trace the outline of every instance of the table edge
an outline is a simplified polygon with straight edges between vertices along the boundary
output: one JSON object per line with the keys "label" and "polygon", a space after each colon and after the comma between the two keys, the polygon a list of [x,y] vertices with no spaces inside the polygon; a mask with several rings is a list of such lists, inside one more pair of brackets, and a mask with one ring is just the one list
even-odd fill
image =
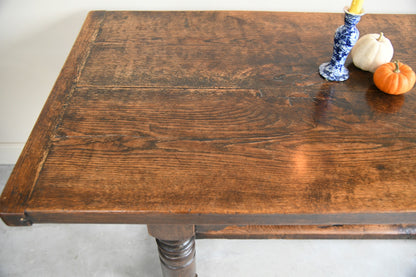
{"label": "table edge", "polygon": [[379,224],[383,225],[398,224],[416,224],[416,212],[368,213],[335,213],[327,214],[323,213],[319,214],[224,214],[198,214],[186,213],[178,214],[154,212],[108,211],[58,211],[26,210],[25,214],[30,224],[45,223],[78,223],[109,224],[219,224],[233,224],[256,225],[260,224],[265,225],[305,225],[350,224]]}
{"label": "table edge", "polygon": [[86,18],[76,40],[54,85],[31,133],[24,147],[4,188],[0,198],[0,215],[3,221],[9,225],[27,225],[29,221],[24,211],[28,201],[35,186],[45,160],[48,154],[52,136],[58,123],[62,116],[62,108],[75,87],[76,81],[82,69],[89,54],[91,43],[97,35],[99,28],[93,28],[93,26],[100,26],[104,18],[105,11],[90,11]]}

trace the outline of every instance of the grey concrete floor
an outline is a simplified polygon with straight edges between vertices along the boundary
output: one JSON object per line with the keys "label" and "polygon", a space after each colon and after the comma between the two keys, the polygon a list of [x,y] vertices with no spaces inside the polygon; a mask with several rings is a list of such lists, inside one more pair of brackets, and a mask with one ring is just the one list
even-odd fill
{"label": "grey concrete floor", "polygon": [[[416,277],[416,241],[412,240],[197,240],[197,270],[200,277],[223,276],[285,276],[296,277],[300,276],[341,277],[345,276],[388,277]],[[146,227],[142,225],[67,225],[41,224],[28,227],[9,227],[0,222],[0,276],[26,277],[73,276],[81,277],[102,276],[142,276],[146,277],[161,276],[155,242],[147,233]],[[0,166],[0,190],[4,186],[12,170],[11,166]]]}

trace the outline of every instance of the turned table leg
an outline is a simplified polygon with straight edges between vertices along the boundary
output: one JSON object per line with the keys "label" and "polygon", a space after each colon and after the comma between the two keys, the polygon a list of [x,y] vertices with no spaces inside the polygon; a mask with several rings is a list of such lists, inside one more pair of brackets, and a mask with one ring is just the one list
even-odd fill
{"label": "turned table leg", "polygon": [[163,276],[166,277],[196,277],[195,254],[195,234],[193,225],[166,225],[148,225],[149,234],[156,238]]}

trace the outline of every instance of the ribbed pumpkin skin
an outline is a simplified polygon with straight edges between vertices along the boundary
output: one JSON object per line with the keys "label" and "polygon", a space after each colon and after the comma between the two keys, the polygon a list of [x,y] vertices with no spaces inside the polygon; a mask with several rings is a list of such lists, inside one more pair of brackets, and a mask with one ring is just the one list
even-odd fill
{"label": "ribbed pumpkin skin", "polygon": [[354,46],[351,51],[351,56],[353,60],[354,65],[362,70],[369,71],[374,73],[377,68],[382,64],[390,62],[393,56],[394,52],[393,46],[390,40],[385,37],[383,33],[378,34],[367,34],[361,37]]}
{"label": "ribbed pumpkin skin", "polygon": [[396,62],[391,62],[382,65],[378,67],[374,73],[373,78],[374,82],[378,89],[388,94],[397,95],[405,93],[411,90],[415,83],[416,79],[416,75],[414,71],[407,65],[397,61],[398,67],[400,72],[396,72]]}

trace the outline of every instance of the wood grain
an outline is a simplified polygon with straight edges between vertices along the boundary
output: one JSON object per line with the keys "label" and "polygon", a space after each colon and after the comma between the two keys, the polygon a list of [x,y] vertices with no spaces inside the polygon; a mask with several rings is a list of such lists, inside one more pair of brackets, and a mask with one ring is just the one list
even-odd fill
{"label": "wood grain", "polygon": [[[316,72],[316,68],[323,62],[329,60],[332,50],[333,35],[337,27],[343,23],[343,14],[294,13],[252,12],[107,12],[105,21],[88,60],[79,84],[99,86],[182,87],[241,87],[246,88],[285,87],[293,91],[293,82],[303,87],[315,83],[322,83],[322,79]],[[413,39],[402,35],[411,34],[416,23],[413,15],[370,15],[363,17],[359,24],[360,33],[379,33],[381,29],[395,44],[395,58],[406,62],[415,69],[416,65],[412,58]],[[355,72],[360,70],[351,68]]]}
{"label": "wood grain", "polygon": [[[79,85],[113,86],[178,87],[244,87],[255,88],[275,85],[273,78],[277,80],[282,76],[296,78],[297,72],[293,69],[302,68],[303,72],[312,74],[311,69],[319,65],[319,61],[309,56],[302,56],[302,48],[306,45],[310,45],[314,38],[310,34],[315,25],[299,24],[299,14],[283,14],[276,16],[272,13],[208,12],[179,12],[165,13],[153,12],[147,13],[128,12],[121,14],[108,13],[108,26],[104,23],[103,30],[97,40]],[[315,50],[323,54],[332,46],[328,45]],[[312,15],[304,14],[307,18],[312,19]],[[101,66],[102,62],[107,65],[105,69]],[[331,14],[332,18],[341,16]],[[303,63],[296,61],[302,58]]]}
{"label": "wood grain", "polygon": [[[337,94],[336,87],[329,85],[315,96],[306,94],[299,96],[279,94],[279,90],[264,91],[261,97],[254,90],[150,89],[107,89],[93,90],[84,88],[75,92],[63,118],[30,204],[30,211],[45,209],[51,205],[60,210],[76,210],[83,206],[85,210],[104,211],[109,209],[136,212],[178,213],[193,218],[203,215],[224,214],[223,223],[232,214],[275,214],[365,214],[362,220],[369,220],[369,214],[410,212],[416,207],[414,186],[416,177],[412,160],[416,154],[414,129],[403,129],[415,115],[412,110],[403,107],[400,113],[379,117],[373,113],[364,101],[365,95],[341,93]],[[411,107],[414,101],[411,97],[407,104]],[[74,180],[63,184],[60,180]],[[270,224],[280,222],[275,218]]]}
{"label": "wood grain", "polygon": [[32,223],[25,212],[25,208],[36,183],[38,177],[51,145],[51,138],[54,134],[55,127],[61,119],[65,102],[69,99],[80,72],[89,53],[91,43],[97,34],[98,27],[103,20],[104,12],[94,12],[88,14],[84,24],[80,33],[51,92],[23,150],[4,189],[0,199],[0,214],[5,223],[11,225],[29,225]]}
{"label": "wood grain", "polygon": [[416,239],[416,225],[346,225],[338,224],[336,225],[260,225],[246,225],[218,226],[202,225],[196,226],[197,238],[200,239],[264,239]]}
{"label": "wood grain", "polygon": [[[416,141],[415,88],[403,97],[385,96],[375,88],[370,73],[358,70],[348,61],[351,77],[344,83],[329,83],[318,75],[318,65],[330,59],[334,31],[344,21],[341,14],[250,12],[94,12],[90,16],[70,57],[52,94],[51,104],[47,104],[32,139],[42,136],[31,159],[24,153],[21,158],[30,170],[18,165],[2,195],[1,214],[8,224],[18,224],[23,212],[31,222],[143,223],[148,224],[295,224],[299,225],[336,224],[416,224]],[[358,26],[362,34],[383,30],[395,45],[395,57],[416,68],[413,33],[416,25],[416,15],[365,15]],[[25,190],[24,196],[15,203],[15,191]]]}

